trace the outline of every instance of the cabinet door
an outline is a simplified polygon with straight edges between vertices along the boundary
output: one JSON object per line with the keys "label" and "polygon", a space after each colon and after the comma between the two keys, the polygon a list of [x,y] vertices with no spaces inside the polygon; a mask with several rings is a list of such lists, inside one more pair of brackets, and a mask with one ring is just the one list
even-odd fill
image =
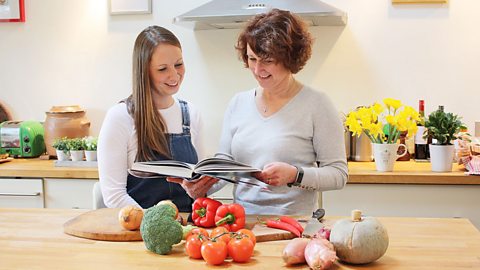
{"label": "cabinet door", "polygon": [[221,201],[223,203],[232,203],[233,201],[233,191],[234,185],[232,184],[228,184],[223,187],[223,188],[212,194],[209,197],[213,199]]}
{"label": "cabinet door", "polygon": [[348,184],[341,190],[337,190],[324,192],[324,204],[327,215],[334,216],[349,216],[352,209],[361,209],[365,215],[376,216],[419,217],[452,218],[459,217],[470,219],[475,226],[480,229],[480,213],[479,209],[480,201],[480,185],[416,185],[394,184]]}
{"label": "cabinet door", "polygon": [[88,209],[93,209],[93,184],[99,180],[93,179],[64,179],[44,178],[45,202],[45,208],[58,208],[69,209],[73,208]]}
{"label": "cabinet door", "polygon": [[22,178],[18,179],[14,179],[2,178],[0,181],[0,206],[5,208],[9,207],[16,208],[44,208],[44,195],[42,183],[42,179],[26,179]]}

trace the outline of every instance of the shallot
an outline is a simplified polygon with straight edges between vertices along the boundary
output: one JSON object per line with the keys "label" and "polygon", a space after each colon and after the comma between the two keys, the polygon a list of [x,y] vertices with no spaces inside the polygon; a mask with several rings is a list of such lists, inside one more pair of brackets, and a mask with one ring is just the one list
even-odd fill
{"label": "shallot", "polygon": [[322,238],[328,240],[330,240],[331,229],[324,227],[322,227],[319,231],[315,233],[313,237],[316,238]]}
{"label": "shallot", "polygon": [[304,263],[306,262],[304,253],[306,247],[310,240],[311,239],[305,238],[294,238],[287,244],[283,251],[282,256],[283,259],[286,264],[286,265],[290,266],[291,265]]}
{"label": "shallot", "polygon": [[318,270],[327,269],[333,265],[337,258],[336,253],[332,244],[328,240],[321,238],[313,238],[307,245],[305,249],[305,258],[307,263],[311,269]]}

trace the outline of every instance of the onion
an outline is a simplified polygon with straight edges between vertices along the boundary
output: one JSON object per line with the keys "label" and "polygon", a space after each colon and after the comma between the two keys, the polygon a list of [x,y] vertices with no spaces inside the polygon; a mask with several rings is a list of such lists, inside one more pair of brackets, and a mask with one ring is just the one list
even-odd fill
{"label": "onion", "polygon": [[163,200],[156,204],[159,205],[163,205],[163,204],[171,206],[176,212],[176,214],[174,218],[174,219],[178,219],[179,211],[177,206],[170,200]]}
{"label": "onion", "polygon": [[305,249],[305,257],[306,261],[310,268],[316,270],[327,269],[333,265],[337,258],[336,253],[332,244],[328,240],[321,238],[313,238],[307,245]]}
{"label": "onion", "polygon": [[143,209],[137,207],[132,205],[129,205],[124,207],[120,209],[118,216],[119,222],[122,227],[128,230],[138,230],[140,227],[143,216]]}
{"label": "onion", "polygon": [[305,238],[294,238],[286,245],[283,251],[282,256],[283,259],[287,266],[293,265],[296,264],[304,263],[306,262],[304,253],[306,247],[309,242],[309,239]]}

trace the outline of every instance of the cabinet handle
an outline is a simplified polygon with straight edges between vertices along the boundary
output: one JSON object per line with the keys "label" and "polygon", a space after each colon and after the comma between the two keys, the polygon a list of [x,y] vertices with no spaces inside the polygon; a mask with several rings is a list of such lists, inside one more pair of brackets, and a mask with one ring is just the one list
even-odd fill
{"label": "cabinet handle", "polygon": [[33,197],[40,196],[41,193],[40,192],[37,192],[33,193],[0,193],[0,196],[16,196]]}

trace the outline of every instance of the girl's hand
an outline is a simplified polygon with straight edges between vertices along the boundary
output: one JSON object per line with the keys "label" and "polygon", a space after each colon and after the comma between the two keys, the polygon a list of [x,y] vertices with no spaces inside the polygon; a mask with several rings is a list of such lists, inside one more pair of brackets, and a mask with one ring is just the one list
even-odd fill
{"label": "girl's hand", "polygon": [[264,166],[262,172],[256,174],[255,177],[261,181],[265,182],[267,184],[274,186],[281,186],[286,185],[289,183],[293,183],[296,179],[297,173],[297,169],[295,166],[282,162],[274,162],[268,164]]}
{"label": "girl's hand", "polygon": [[187,179],[172,177],[167,177],[167,181],[170,182],[180,184],[185,190],[190,197],[194,199],[201,197],[205,197],[208,191],[218,180],[219,179],[208,176],[201,176],[199,179],[191,182],[186,180]]}

